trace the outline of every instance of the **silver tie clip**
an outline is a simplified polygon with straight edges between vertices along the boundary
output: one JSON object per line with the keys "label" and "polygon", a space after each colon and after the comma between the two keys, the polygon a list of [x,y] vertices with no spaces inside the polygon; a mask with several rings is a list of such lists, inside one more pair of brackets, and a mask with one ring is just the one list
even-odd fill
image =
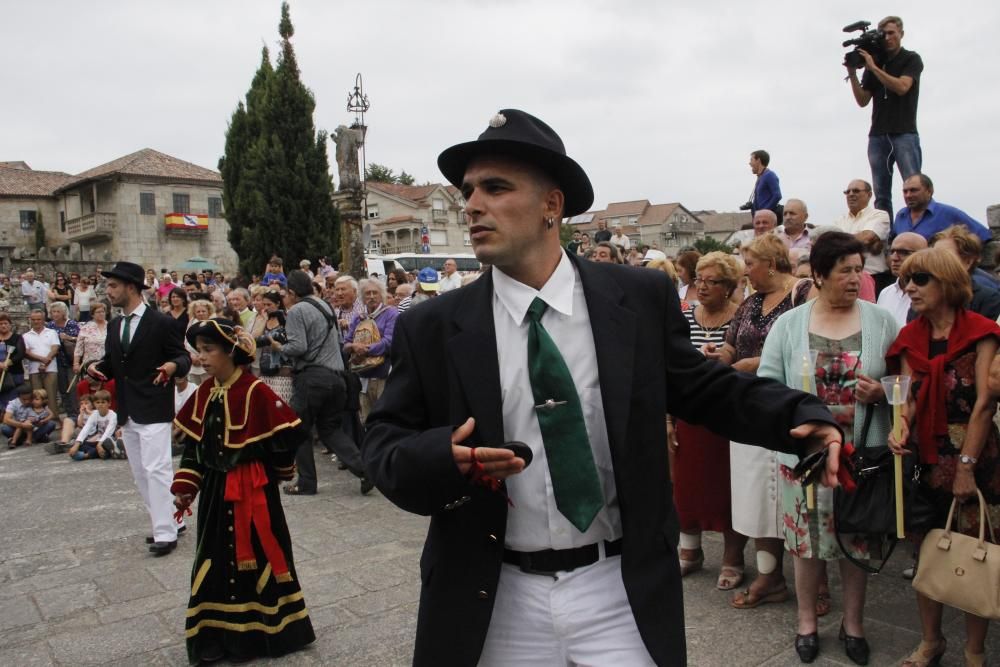
{"label": "silver tie clip", "polygon": [[533,406],[537,409],[542,409],[551,410],[561,405],[565,405],[567,401],[556,401],[550,398],[543,403],[539,405]]}

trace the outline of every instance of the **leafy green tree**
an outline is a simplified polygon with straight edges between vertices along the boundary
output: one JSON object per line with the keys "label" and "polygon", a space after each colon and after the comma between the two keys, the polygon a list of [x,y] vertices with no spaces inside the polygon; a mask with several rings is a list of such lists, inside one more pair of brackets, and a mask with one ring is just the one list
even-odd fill
{"label": "leafy green tree", "polygon": [[706,236],[695,241],[693,245],[698,252],[704,255],[710,252],[717,251],[728,253],[732,253],[732,247],[709,236]]}
{"label": "leafy green tree", "polygon": [[276,67],[271,66],[268,49],[263,50],[261,64],[247,93],[245,105],[240,103],[234,113],[227,131],[225,153],[218,164],[224,181],[224,197],[230,229],[230,242],[239,256],[241,272],[245,275],[261,272],[270,255],[276,254],[293,263],[302,258],[339,257],[340,220],[331,198],[333,188],[329,170],[326,132],[316,132],[313,120],[315,104],[312,94],[302,82],[291,40],[294,32],[287,3],[283,3],[279,28],[281,43]]}
{"label": "leafy green tree", "polygon": [[397,177],[392,169],[386,166],[376,163],[372,163],[365,169],[365,180],[369,181],[392,184],[397,183]]}
{"label": "leafy green tree", "polygon": [[415,185],[415,177],[404,170],[397,176],[392,169],[384,165],[377,163],[373,163],[368,165],[365,171],[365,180],[367,181],[408,186]]}

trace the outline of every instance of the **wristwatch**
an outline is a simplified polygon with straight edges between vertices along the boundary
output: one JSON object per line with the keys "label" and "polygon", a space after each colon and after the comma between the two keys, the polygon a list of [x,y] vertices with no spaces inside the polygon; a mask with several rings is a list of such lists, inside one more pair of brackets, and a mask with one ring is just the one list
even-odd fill
{"label": "wristwatch", "polygon": [[977,458],[972,457],[966,454],[961,454],[959,457],[959,461],[963,464],[973,464],[973,465],[977,463]]}

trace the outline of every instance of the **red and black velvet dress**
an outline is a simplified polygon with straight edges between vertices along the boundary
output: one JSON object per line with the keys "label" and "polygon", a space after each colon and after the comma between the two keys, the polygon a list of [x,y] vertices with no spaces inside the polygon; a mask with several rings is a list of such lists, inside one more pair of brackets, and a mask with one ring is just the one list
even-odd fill
{"label": "red and black velvet dress", "polygon": [[295,571],[290,537],[280,501],[279,481],[291,479],[294,473],[295,430],[301,423],[294,411],[259,379],[238,369],[227,382],[205,381],[178,414],[174,423],[186,433],[184,452],[171,491],[176,494],[199,494],[196,551],[186,623],[188,658],[194,663],[219,657],[246,658],[284,655],[313,642],[315,637]]}

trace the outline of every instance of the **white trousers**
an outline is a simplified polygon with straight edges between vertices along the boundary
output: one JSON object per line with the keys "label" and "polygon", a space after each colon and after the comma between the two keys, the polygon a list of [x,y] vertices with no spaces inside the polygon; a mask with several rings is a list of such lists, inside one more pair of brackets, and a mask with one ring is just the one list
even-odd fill
{"label": "white trousers", "polygon": [[620,556],[613,556],[568,573],[559,573],[556,577],[524,573],[516,565],[503,564],[490,625],[479,664],[491,667],[508,666],[512,667],[601,666],[650,666],[654,664],[640,637],[622,580]]}
{"label": "white trousers", "polygon": [[173,495],[169,492],[174,473],[171,456],[171,423],[138,424],[129,419],[123,428],[123,439],[128,459],[136,485],[148,511],[152,524],[154,540],[158,542],[171,542],[177,540],[177,530],[179,526],[174,519]]}

